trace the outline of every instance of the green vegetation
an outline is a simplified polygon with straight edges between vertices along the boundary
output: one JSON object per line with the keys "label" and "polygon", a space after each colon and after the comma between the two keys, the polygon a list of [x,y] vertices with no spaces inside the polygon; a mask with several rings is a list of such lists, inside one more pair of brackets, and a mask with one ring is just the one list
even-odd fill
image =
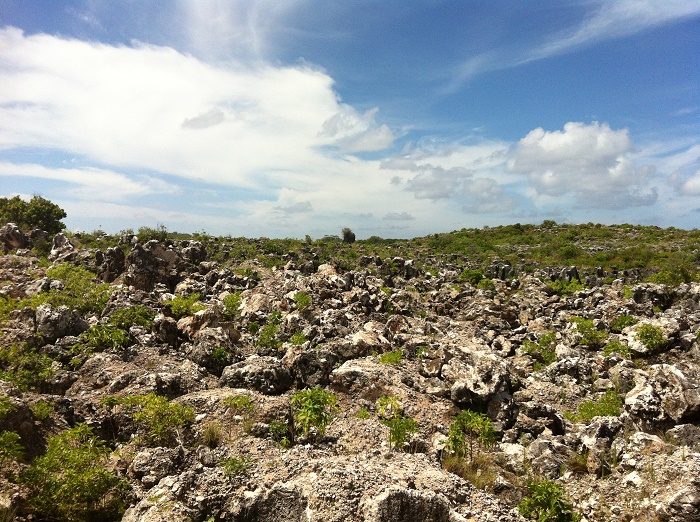
{"label": "green vegetation", "polygon": [[604,356],[609,356],[613,354],[616,354],[624,358],[629,359],[631,356],[631,351],[628,345],[624,344],[617,340],[613,340],[605,345],[603,352]]}
{"label": "green vegetation", "polygon": [[276,337],[281,321],[281,312],[272,312],[268,318],[266,323],[259,331],[258,339],[256,341],[257,346],[275,349],[281,347],[282,342],[276,339]]}
{"label": "green vegetation", "polygon": [[297,346],[302,345],[307,341],[306,337],[305,336],[302,332],[295,332],[289,340],[290,343]]}
{"label": "green vegetation", "polygon": [[199,300],[200,296],[197,292],[189,296],[176,295],[172,300],[167,303],[169,306],[173,317],[177,319],[192,315],[199,311],[204,310],[206,307]]}
{"label": "green vegetation", "polygon": [[242,301],[240,292],[235,292],[228,295],[224,298],[223,303],[224,308],[223,313],[224,318],[228,320],[233,320],[237,318],[240,314],[240,308]]}
{"label": "green vegetation", "polygon": [[4,395],[0,395],[0,421],[8,414],[16,409],[8,397]]}
{"label": "green vegetation", "polygon": [[327,392],[320,387],[316,387],[310,390],[298,391],[292,395],[290,403],[292,409],[295,426],[302,434],[307,434],[311,428],[316,428],[319,434],[323,435],[326,429],[333,419],[338,410],[337,403],[337,398],[334,394]]}
{"label": "green vegetation", "polygon": [[491,447],[495,441],[495,431],[491,419],[486,415],[468,410],[464,410],[457,415],[450,427],[446,449],[455,455],[459,458],[463,458],[468,456],[471,461],[474,455],[474,446],[475,444],[484,449]]}
{"label": "green vegetation", "polygon": [[523,348],[526,353],[536,359],[535,367],[535,371],[539,371],[543,366],[547,366],[556,360],[555,348],[556,344],[556,334],[553,332],[542,335],[538,343],[526,339],[523,343]]}
{"label": "green vegetation", "polygon": [[470,284],[475,287],[485,278],[481,270],[475,269],[464,269],[459,276],[457,280],[460,283],[468,282]]}
{"label": "green vegetation", "polygon": [[46,355],[38,353],[36,349],[26,344],[12,344],[11,346],[0,348],[0,380],[6,380],[11,382],[21,390],[38,390],[55,374],[52,364],[52,359]]}
{"label": "green vegetation", "polygon": [[574,512],[572,504],[566,499],[563,487],[559,484],[550,480],[539,480],[528,483],[528,494],[518,506],[518,511],[526,518],[540,522],[577,522],[582,517]]}
{"label": "green vegetation", "polygon": [[580,422],[589,423],[595,416],[620,416],[623,405],[623,400],[615,390],[607,390],[598,401],[586,401],[579,406],[577,414],[569,414],[565,416],[574,422]]}
{"label": "green vegetation", "polygon": [[403,449],[406,443],[409,434],[418,431],[418,424],[414,419],[403,415],[401,405],[399,399],[393,396],[385,396],[380,398],[376,402],[378,415],[380,418],[380,422],[389,428],[389,433],[388,440],[390,449]]}
{"label": "green vegetation", "polygon": [[403,350],[399,348],[393,351],[384,353],[379,356],[380,363],[382,364],[399,365],[403,358]]}
{"label": "green vegetation", "polygon": [[114,311],[111,315],[109,320],[109,324],[115,327],[128,332],[129,328],[132,326],[140,326],[149,329],[151,327],[155,314],[151,312],[143,305],[134,305],[134,306],[127,308]]}
{"label": "green vegetation", "polygon": [[386,425],[389,429],[389,435],[388,440],[390,449],[399,449],[403,448],[407,440],[408,434],[418,432],[418,424],[413,418],[404,416],[400,414],[396,414],[386,419],[381,419],[382,424]]}
{"label": "green vegetation", "polygon": [[655,326],[651,324],[646,323],[639,326],[634,337],[641,342],[648,350],[653,352],[662,349],[668,344],[668,340],[660,327]]}
{"label": "green vegetation", "polygon": [[22,461],[24,457],[24,449],[20,442],[20,436],[16,433],[12,431],[0,431],[0,471],[3,470],[7,462],[12,461]]}
{"label": "green vegetation", "polygon": [[224,471],[229,478],[233,478],[238,476],[245,475],[248,471],[251,465],[251,460],[246,457],[240,458],[234,457],[222,460],[221,464],[224,469]]}
{"label": "green vegetation", "polygon": [[612,321],[610,325],[610,330],[615,333],[621,333],[624,328],[635,325],[638,321],[635,317],[628,315],[621,315]]}
{"label": "green vegetation", "polygon": [[139,430],[138,443],[146,445],[167,446],[177,442],[181,443],[181,430],[195,419],[192,408],[168,401],[166,397],[151,394],[120,397],[107,397],[101,402],[110,408],[119,405],[123,405],[126,411],[130,413]]}
{"label": "green vegetation", "polygon": [[294,294],[294,301],[298,310],[303,313],[307,311],[310,307],[312,303],[312,299],[311,295],[303,291],[300,291]]}
{"label": "green vegetation", "polygon": [[602,346],[609,337],[609,333],[606,331],[598,330],[595,326],[593,320],[580,317],[573,317],[569,320],[576,325],[576,329],[579,334],[581,334],[581,339],[579,340],[579,344],[587,346],[590,348],[598,348]]}
{"label": "green vegetation", "polygon": [[242,395],[238,395],[227,397],[222,401],[225,406],[235,415],[238,415],[251,412],[254,408],[254,404],[248,395],[244,395],[240,394]]}
{"label": "green vegetation", "polygon": [[42,400],[40,400],[30,406],[30,408],[33,414],[35,419],[41,422],[44,422],[50,419],[54,413],[54,407],[52,403]]}
{"label": "green vegetation", "polygon": [[55,234],[66,228],[65,225],[60,221],[67,216],[65,211],[50,201],[38,195],[34,195],[27,203],[18,196],[11,198],[0,198],[0,223],[4,224],[8,222],[13,222],[26,231],[37,228],[45,231],[51,234]]}
{"label": "green vegetation", "polygon": [[583,285],[579,281],[572,279],[571,281],[567,281],[562,279],[557,280],[552,282],[547,283],[547,285],[551,290],[552,292],[557,294],[561,296],[571,296],[577,292],[583,289]]}
{"label": "green vegetation", "polygon": [[103,441],[93,435],[91,428],[82,423],[73,428],[49,438],[46,453],[35,460],[30,467],[21,474],[21,480],[31,490],[30,506],[39,516],[66,521],[119,520],[124,509],[123,499],[126,491],[125,483],[104,468],[110,451]]}

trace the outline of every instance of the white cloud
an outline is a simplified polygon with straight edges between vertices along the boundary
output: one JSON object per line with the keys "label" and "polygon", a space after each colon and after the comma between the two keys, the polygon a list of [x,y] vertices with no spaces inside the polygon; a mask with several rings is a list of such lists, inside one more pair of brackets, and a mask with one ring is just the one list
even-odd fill
{"label": "white cloud", "polygon": [[590,10],[579,23],[556,34],[545,37],[542,43],[534,43],[528,48],[507,49],[509,48],[494,49],[467,58],[454,69],[452,81],[444,90],[451,92],[478,75],[493,71],[510,68],[564,54],[605,41],[632,35],[684,19],[700,16],[700,0],[669,0],[665,1],[651,0],[593,0],[582,4]]}
{"label": "white cloud", "polygon": [[636,168],[632,160],[633,145],[627,130],[613,130],[606,124],[593,123],[589,125],[571,122],[564,125],[563,131],[546,131],[540,128],[533,130],[515,145],[508,161],[508,168],[511,172],[527,174],[530,181],[539,194],[554,196],[573,195],[580,206],[618,208],[653,204],[657,200],[656,188],[649,188],[648,184],[654,173],[654,168],[649,166]]}
{"label": "white cloud", "polygon": [[655,0],[608,0],[599,2],[599,7],[589,14],[578,27],[555,36],[549,41],[531,52],[526,61],[537,60],[564,53],[585,45],[589,45],[596,42],[630,35],[685,18],[692,17],[700,15],[700,0],[666,0],[662,2]]}
{"label": "white cloud", "polygon": [[282,213],[288,215],[292,214],[309,213],[313,211],[313,208],[309,200],[308,201],[300,202],[287,206],[277,206],[273,208],[274,211]]}
{"label": "white cloud", "polygon": [[185,119],[181,125],[183,128],[198,129],[202,129],[214,126],[223,122],[225,118],[223,111],[219,108],[215,107],[210,110],[195,117]]}
{"label": "white cloud", "polygon": [[414,216],[406,212],[390,212],[385,215],[383,219],[391,221],[403,221],[414,220],[415,218]]}
{"label": "white cloud", "polygon": [[65,39],[42,34],[27,36],[15,28],[0,29],[0,142],[4,148],[41,147],[63,151],[67,154],[86,157],[103,165],[144,169],[208,182],[248,187],[268,187],[280,173],[308,172],[311,176],[329,171],[329,159],[318,149],[329,141],[319,136],[325,122],[343,110],[332,88],[332,78],[307,66],[275,67],[259,63],[249,66],[234,63],[215,67],[169,48],[146,45],[119,47]]}
{"label": "white cloud", "polygon": [[319,136],[338,146],[343,150],[350,152],[375,151],[386,149],[392,145],[395,138],[393,132],[385,125],[378,126],[375,120],[378,108],[374,108],[361,115],[351,106],[342,104],[339,111],[324,122]]}
{"label": "white cloud", "polygon": [[66,192],[82,200],[115,201],[137,196],[142,196],[155,193],[172,195],[180,193],[179,188],[152,176],[140,175],[136,180],[113,171],[93,168],[72,169],[64,168],[49,168],[36,164],[18,164],[7,162],[0,162],[0,177],[14,177],[37,178],[64,182],[73,185]]}

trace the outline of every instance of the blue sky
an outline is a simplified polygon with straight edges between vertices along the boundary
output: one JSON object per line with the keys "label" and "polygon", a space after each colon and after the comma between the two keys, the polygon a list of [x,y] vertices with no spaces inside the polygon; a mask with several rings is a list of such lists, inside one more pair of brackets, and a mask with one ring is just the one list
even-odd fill
{"label": "blue sky", "polygon": [[68,229],[116,231],[164,224],[169,230],[255,237],[320,237],[348,226],[360,237],[411,237],[463,228],[543,221],[629,223],[695,228],[700,217],[700,0],[417,1],[187,0],[167,1],[139,0],[3,0],[0,4],[0,197],[43,195],[66,209]]}

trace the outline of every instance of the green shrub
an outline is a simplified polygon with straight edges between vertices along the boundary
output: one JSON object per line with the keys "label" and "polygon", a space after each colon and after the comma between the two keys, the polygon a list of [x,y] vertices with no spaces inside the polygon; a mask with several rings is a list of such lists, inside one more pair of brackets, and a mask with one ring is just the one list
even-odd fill
{"label": "green shrub", "polygon": [[526,339],[523,342],[523,348],[526,353],[536,359],[535,369],[536,371],[540,369],[542,365],[547,366],[556,360],[555,348],[556,342],[556,334],[552,332],[542,335],[538,343]]}
{"label": "green shrub", "polygon": [[12,403],[9,397],[4,395],[0,395],[0,421],[7,415],[11,412],[15,410],[16,408]]}
{"label": "green shrub", "polygon": [[187,296],[176,295],[172,300],[167,303],[169,306],[173,317],[179,319],[188,316],[193,315],[197,312],[206,309],[205,305],[199,302],[200,295],[197,293]]}
{"label": "green shrub", "polygon": [[291,344],[299,346],[299,345],[303,345],[307,340],[305,336],[302,332],[295,332],[289,340]]}
{"label": "green shrub", "polygon": [[236,395],[234,396],[227,397],[223,400],[223,404],[235,415],[251,412],[254,408],[254,404],[248,395]]}
{"label": "green shrub", "polygon": [[528,494],[517,507],[520,514],[529,519],[539,522],[575,522],[580,520],[580,516],[573,511],[573,506],[565,497],[564,490],[562,486],[551,480],[543,480],[539,481],[533,481],[528,484]]}
{"label": "green shrub", "polygon": [[26,344],[23,345],[17,344],[10,345],[12,346],[0,348],[0,380],[5,380],[9,381],[22,390],[37,390],[49,380],[52,378],[55,372],[52,366],[53,360],[46,355],[37,353],[35,349]]}
{"label": "green shrub", "polygon": [[489,291],[493,291],[495,290],[495,286],[492,279],[485,278],[478,282],[477,288],[483,290]]}
{"label": "green shrub", "polygon": [[404,415],[396,414],[387,419],[381,419],[381,422],[389,428],[389,435],[388,439],[390,449],[398,449],[403,448],[407,440],[408,434],[416,432],[418,429],[418,424],[413,418],[402,416]]}
{"label": "green shrub", "polygon": [[22,461],[24,456],[24,449],[20,442],[20,436],[16,433],[12,431],[2,431],[0,434],[0,472],[8,461]]}
{"label": "green shrub", "polygon": [[250,334],[255,334],[259,331],[260,327],[258,322],[254,321],[251,321],[248,325],[247,329]]}
{"label": "green shrub", "polygon": [[358,411],[355,416],[359,419],[366,420],[370,418],[370,414],[366,407],[362,406]]}
{"label": "green shrub", "polygon": [[570,281],[559,279],[552,282],[547,283],[548,288],[554,293],[561,296],[571,296],[577,292],[583,289],[583,285],[578,281],[574,279]]}
{"label": "green shrub", "polygon": [[615,390],[607,390],[598,401],[587,401],[581,404],[578,409],[578,413],[574,418],[575,421],[589,423],[595,416],[619,416],[622,410],[623,403],[622,399]]}
{"label": "green shrub", "polygon": [[621,315],[612,321],[610,328],[612,332],[617,333],[621,333],[624,328],[635,325],[638,321],[635,317],[628,315]]}
{"label": "green shrub", "polygon": [[668,340],[660,327],[655,326],[651,324],[646,323],[639,326],[634,337],[641,342],[649,351],[656,351],[662,349],[668,344]]}
{"label": "green shrub", "polygon": [[450,427],[448,434],[448,440],[446,444],[446,449],[451,452],[459,458],[463,458],[468,456],[471,461],[474,455],[474,445],[476,444],[484,448],[489,448],[495,441],[495,431],[491,419],[486,415],[468,410],[464,410],[457,415]]}
{"label": "green shrub", "polygon": [[61,281],[65,287],[60,291],[51,291],[45,294],[39,294],[38,299],[47,301],[55,307],[65,305],[82,313],[101,313],[110,297],[111,291],[109,285],[96,282],[96,275],[85,268],[66,263],[62,263],[49,268],[46,273],[47,277]]}
{"label": "green shrub", "polygon": [[151,327],[155,314],[151,312],[144,305],[135,305],[128,308],[115,311],[110,317],[109,324],[125,331],[129,330],[131,326],[140,326],[149,329]]}
{"label": "green shrub", "polygon": [[293,432],[288,423],[280,421],[272,421],[269,425],[269,433],[272,439],[280,444],[284,448],[288,448],[292,446],[294,437]]}
{"label": "green shrub", "polygon": [[194,413],[191,407],[169,402],[167,398],[150,393],[146,395],[139,395],[124,397],[110,397],[103,399],[102,403],[108,406],[123,405],[132,416],[139,429],[140,434],[138,443],[149,445],[167,446],[177,441],[179,437],[179,431],[194,420]]}
{"label": "green shrub", "polygon": [[380,398],[376,400],[377,412],[380,418],[390,418],[400,414],[402,409],[400,402],[398,398],[393,396],[385,396]]}
{"label": "green shrub", "polygon": [[122,329],[108,324],[96,324],[80,335],[79,338],[80,344],[84,345],[90,352],[123,347],[129,345],[131,341],[129,334]]}
{"label": "green shrub", "polygon": [[601,347],[609,337],[609,333],[606,331],[597,330],[594,324],[593,320],[580,317],[573,317],[569,320],[574,323],[575,323],[577,332],[581,334],[581,338],[579,344],[595,348]]}
{"label": "green shrub", "polygon": [[240,292],[235,292],[226,296],[223,301],[224,309],[223,315],[225,319],[229,320],[233,320],[240,315],[240,308],[242,301]]}
{"label": "green shrub", "polygon": [[337,398],[334,394],[327,392],[318,386],[312,389],[297,392],[292,395],[290,403],[296,428],[300,429],[301,433],[305,434],[309,432],[312,427],[317,429],[319,434],[323,435],[327,427],[332,421],[338,409],[337,405]]}
{"label": "green shrub", "polygon": [[30,408],[33,413],[36,420],[43,422],[49,420],[54,413],[54,407],[52,403],[43,400],[39,400],[39,401],[31,405]]}
{"label": "green shrub", "polygon": [[281,321],[281,316],[280,312],[272,312],[268,318],[268,322],[259,330],[259,334],[256,343],[257,346],[269,348],[279,348],[282,344],[282,342],[277,340],[276,336],[279,329],[279,325]]}
{"label": "green shrub", "polygon": [[45,454],[37,458],[29,468],[21,474],[22,481],[27,485],[31,492],[29,504],[40,516],[67,521],[119,520],[124,509],[125,483],[105,468],[110,451],[103,441],[93,435],[91,428],[82,423],[60,434],[49,438],[47,450]]}
{"label": "green shrub", "polygon": [[139,243],[145,243],[151,240],[156,240],[160,242],[163,242],[168,239],[168,232],[166,227],[161,224],[157,224],[156,228],[144,227],[140,227],[138,230],[137,236]]}
{"label": "green shrub", "polygon": [[223,466],[225,474],[231,478],[243,475],[247,473],[251,465],[250,459],[246,457],[240,458],[234,457],[230,457],[232,458],[225,459],[221,461],[221,465]]}
{"label": "green shrub", "polygon": [[379,356],[380,363],[385,364],[397,365],[401,363],[403,357],[403,353],[400,348],[393,351],[384,353]]}
{"label": "green shrub", "polygon": [[294,301],[298,310],[303,313],[309,309],[312,303],[312,297],[307,293],[303,291],[300,291],[294,294]]}
{"label": "green shrub", "polygon": [[628,345],[624,344],[617,340],[614,340],[605,345],[603,352],[604,356],[609,356],[613,354],[617,354],[624,358],[628,359],[631,357],[631,353],[630,349]]}
{"label": "green shrub", "polygon": [[477,269],[464,269],[458,277],[457,282],[462,283],[467,282],[473,286],[476,287],[484,278],[482,271]]}

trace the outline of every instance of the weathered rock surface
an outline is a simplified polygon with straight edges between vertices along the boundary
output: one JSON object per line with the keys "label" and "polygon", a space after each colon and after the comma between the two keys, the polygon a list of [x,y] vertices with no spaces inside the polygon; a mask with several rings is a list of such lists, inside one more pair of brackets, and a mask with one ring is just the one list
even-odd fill
{"label": "weathered rock surface", "polygon": [[[576,510],[588,521],[700,521],[700,347],[700,283],[675,287],[636,282],[633,275],[554,266],[519,275],[512,265],[498,261],[489,266],[493,287],[475,287],[458,279],[465,265],[461,259],[433,260],[437,269],[427,275],[414,260],[399,256],[359,258],[352,271],[321,261],[315,252],[283,255],[284,264],[268,270],[260,262],[226,263],[209,258],[204,244],[196,241],[138,242],[136,236],[126,237],[122,246],[80,251],[65,237],[55,236],[51,259],[91,268],[113,291],[103,311],[84,315],[65,306],[42,305],[15,309],[3,324],[0,349],[23,346],[34,362],[49,359],[46,382],[38,387],[16,385],[0,377],[0,393],[12,407],[0,421],[0,430],[18,432],[31,458],[44,452],[49,437],[83,421],[117,449],[108,466],[130,485],[125,521],[403,521],[464,522],[522,520],[516,509],[529,479],[546,477],[563,485]],[[127,407],[109,408],[110,400],[149,394],[192,409],[193,418],[164,444],[144,443],[133,413]],[[1,299],[37,298],[63,289],[61,281],[50,280],[34,255],[12,242],[11,254],[0,256]],[[467,409],[487,415],[496,431],[493,447],[474,442],[474,471],[448,472],[446,444],[455,415]],[[302,433],[295,421],[291,398],[296,391],[320,387],[337,396],[337,409],[327,429]],[[108,338],[88,347],[79,335],[95,325],[110,326],[114,314],[139,304],[149,311],[152,322],[125,327],[126,341],[111,345]],[[16,508],[19,522],[29,521],[25,489],[0,475],[0,504]],[[385,398],[399,415],[416,421],[416,430],[399,443],[390,442],[390,423],[377,402]],[[174,318],[172,298],[196,295],[205,309]],[[660,328],[666,341],[649,350],[637,335],[643,323]],[[569,296],[557,294],[546,281],[584,281],[590,286]],[[595,345],[577,327],[577,318],[587,319],[607,338]],[[38,401],[49,401],[54,408],[49,421],[41,421],[35,412]],[[614,321],[626,315],[637,323],[612,331]],[[225,298],[236,294],[240,307],[226,311]],[[15,362],[0,358],[3,372]],[[30,464],[16,462],[13,474]]]}

